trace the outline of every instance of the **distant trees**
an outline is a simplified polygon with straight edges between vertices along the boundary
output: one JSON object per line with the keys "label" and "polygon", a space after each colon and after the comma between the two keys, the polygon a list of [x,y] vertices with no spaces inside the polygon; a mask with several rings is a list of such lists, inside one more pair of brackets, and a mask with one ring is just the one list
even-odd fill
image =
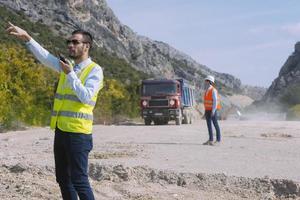
{"label": "distant trees", "polygon": [[15,128],[21,124],[40,125],[45,125],[49,118],[52,99],[54,92],[55,75],[42,67],[39,64],[35,63],[33,57],[28,54],[25,49],[17,45],[10,45],[0,44],[0,123],[3,129],[10,129]]}
{"label": "distant trees", "polygon": [[299,104],[300,104],[300,86],[296,84],[295,84],[291,86],[287,87],[284,93],[280,99],[280,102],[289,107]]}
{"label": "distant trees", "polygon": [[136,117],[138,114],[138,101],[131,96],[137,96],[137,94],[132,95],[129,93],[134,91],[127,90],[126,86],[119,81],[114,79],[105,79],[104,88],[100,92],[96,108],[94,112],[95,116],[95,123],[99,123],[103,124],[112,123],[120,118],[125,116],[130,117]]}
{"label": "distant trees", "polygon": [[292,120],[300,120],[300,86],[296,84],[295,85],[289,86],[286,90],[282,97],[281,96],[280,101],[287,109],[287,119]]}

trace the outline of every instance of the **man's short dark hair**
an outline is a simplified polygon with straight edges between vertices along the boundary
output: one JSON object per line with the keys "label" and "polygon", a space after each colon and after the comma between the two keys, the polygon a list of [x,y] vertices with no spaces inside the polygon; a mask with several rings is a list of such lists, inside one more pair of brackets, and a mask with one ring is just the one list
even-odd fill
{"label": "man's short dark hair", "polygon": [[88,32],[80,29],[78,29],[74,31],[73,30],[72,35],[77,34],[82,34],[83,36],[84,42],[88,43],[90,44],[90,48],[92,47],[93,39],[93,35],[92,37],[91,33]]}

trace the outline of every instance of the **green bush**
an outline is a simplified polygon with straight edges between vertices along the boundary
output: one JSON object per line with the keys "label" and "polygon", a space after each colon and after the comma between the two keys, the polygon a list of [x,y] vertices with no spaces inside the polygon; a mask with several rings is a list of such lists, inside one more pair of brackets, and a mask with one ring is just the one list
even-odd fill
{"label": "green bush", "polygon": [[296,85],[288,87],[286,91],[282,97],[280,99],[281,103],[287,106],[288,107],[294,106],[295,105],[300,104],[300,87],[299,85]]}
{"label": "green bush", "polygon": [[25,49],[17,45],[8,45],[0,44],[0,89],[0,98],[1,102],[0,107],[0,122],[5,129],[15,128],[16,124],[20,124],[23,123],[33,125],[46,125],[50,116],[51,102],[54,93],[55,75],[40,65],[35,63],[33,57],[26,52]]}
{"label": "green bush", "polygon": [[287,116],[286,115],[287,120],[300,120],[300,104],[296,104],[298,105],[292,106],[292,107],[288,109]]}

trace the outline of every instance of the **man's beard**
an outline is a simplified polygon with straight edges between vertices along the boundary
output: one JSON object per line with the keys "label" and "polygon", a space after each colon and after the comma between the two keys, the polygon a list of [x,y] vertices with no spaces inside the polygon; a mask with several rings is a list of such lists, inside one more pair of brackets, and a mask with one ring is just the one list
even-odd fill
{"label": "man's beard", "polygon": [[84,52],[81,51],[77,52],[77,55],[76,53],[72,55],[73,54],[69,54],[69,58],[73,59],[74,60],[78,59],[82,57],[83,53]]}
{"label": "man's beard", "polygon": [[70,58],[74,60],[79,57],[74,55],[69,55]]}
{"label": "man's beard", "polygon": [[74,60],[81,58],[82,55],[69,55],[70,58]]}

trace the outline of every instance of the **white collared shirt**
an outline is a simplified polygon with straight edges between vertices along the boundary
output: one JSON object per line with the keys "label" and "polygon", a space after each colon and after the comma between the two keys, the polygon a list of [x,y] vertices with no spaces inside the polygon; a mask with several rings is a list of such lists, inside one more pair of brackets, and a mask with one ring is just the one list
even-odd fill
{"label": "white collared shirt", "polygon": [[[78,78],[81,71],[86,67],[93,61],[89,58],[74,66],[74,69],[69,73],[67,75],[68,84],[75,93],[82,103],[86,103],[90,101],[92,97],[97,93],[100,88],[103,80],[103,73],[102,69],[98,64],[93,68],[89,74],[84,84],[82,84],[80,79]],[[28,48],[41,63],[50,68],[58,72],[62,72],[61,65],[60,67],[59,59],[50,53],[45,49],[38,43],[33,39],[26,43]]]}

